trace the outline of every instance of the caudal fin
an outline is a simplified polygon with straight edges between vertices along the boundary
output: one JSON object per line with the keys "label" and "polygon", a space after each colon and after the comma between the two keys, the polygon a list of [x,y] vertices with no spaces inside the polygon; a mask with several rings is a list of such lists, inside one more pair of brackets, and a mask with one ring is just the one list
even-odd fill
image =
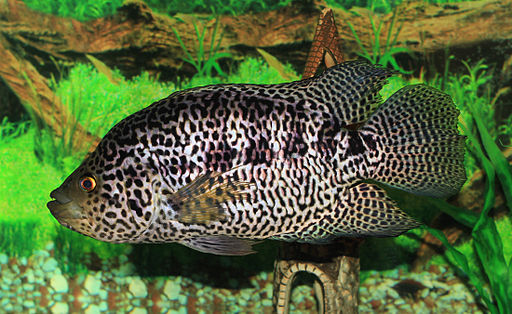
{"label": "caudal fin", "polygon": [[370,164],[368,168],[369,178],[413,193],[438,197],[442,197],[455,194],[466,180],[465,170],[463,164],[465,148],[464,136],[459,135],[457,128],[457,120],[459,113],[449,95],[426,85],[420,84],[405,87],[395,93],[378,108],[363,127],[358,130],[362,135],[369,136],[375,140],[376,149],[368,152],[367,158]]}

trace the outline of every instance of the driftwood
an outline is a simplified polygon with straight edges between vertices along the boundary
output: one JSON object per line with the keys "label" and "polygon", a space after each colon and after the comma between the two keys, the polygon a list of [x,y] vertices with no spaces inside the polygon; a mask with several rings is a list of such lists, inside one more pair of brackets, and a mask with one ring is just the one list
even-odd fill
{"label": "driftwood", "polygon": [[[182,50],[172,28],[176,29],[186,46],[192,51],[196,50],[197,40],[193,26],[194,22],[200,24],[208,18],[197,15],[178,15],[181,20],[153,13],[143,2],[128,2],[113,16],[83,23],[69,18],[61,18],[30,11],[20,0],[4,0],[0,5],[0,33],[23,46],[40,64],[50,64],[49,55],[58,60],[76,61],[86,54],[96,55],[109,66],[120,68],[126,74],[137,74],[142,70],[155,71],[171,77],[184,66]],[[512,1],[478,1],[441,5],[427,5],[421,2],[416,2],[400,7],[399,22],[404,22],[397,41],[398,45],[408,47],[412,52],[420,55],[442,53],[447,49],[456,53],[461,49],[473,55],[494,49],[504,55],[511,53],[512,29]],[[254,47],[265,48],[278,58],[302,66],[306,59],[306,54],[311,43],[319,14],[322,6],[318,5],[309,8],[288,7],[281,10],[237,16],[220,16],[220,33],[224,33],[220,48],[237,56],[245,56],[247,52],[255,53]],[[338,29],[344,48],[344,52],[350,59],[359,51],[352,33],[345,21],[350,20],[365,47],[370,48],[373,40],[368,17],[370,13],[367,9],[359,9],[348,12],[334,8],[334,17],[338,24]],[[385,42],[388,27],[392,18],[391,14],[373,17],[378,22],[380,18],[385,22],[380,42]],[[211,32],[206,35],[205,43],[209,43]],[[207,27],[214,28],[211,20]]]}

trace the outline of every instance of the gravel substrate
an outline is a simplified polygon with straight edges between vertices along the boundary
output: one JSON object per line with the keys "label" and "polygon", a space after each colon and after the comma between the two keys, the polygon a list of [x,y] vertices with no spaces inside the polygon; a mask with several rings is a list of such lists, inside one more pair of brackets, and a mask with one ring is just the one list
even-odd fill
{"label": "gravel substrate", "polygon": [[[136,275],[135,268],[124,255],[120,257],[116,268],[112,269],[106,263],[101,270],[70,276],[62,273],[58,263],[51,255],[53,246],[49,244],[45,250],[38,251],[28,258],[9,258],[0,252],[0,308],[2,312],[21,313],[39,313],[43,312],[62,313],[84,313],[119,312],[136,314],[141,313],[164,313],[168,311],[208,313],[263,312],[272,312],[272,274],[268,272],[261,272],[249,278],[251,287],[241,289],[217,288],[205,285],[193,278],[174,276],[142,277]],[[420,273],[403,273],[397,270],[384,273],[373,272],[360,287],[360,313],[427,313],[431,312],[470,313],[477,313],[481,312],[468,288],[446,267],[432,267],[427,271]],[[299,285],[292,292],[291,312],[316,313],[316,303],[312,289],[306,285]],[[238,287],[237,279],[233,278],[226,286]]]}

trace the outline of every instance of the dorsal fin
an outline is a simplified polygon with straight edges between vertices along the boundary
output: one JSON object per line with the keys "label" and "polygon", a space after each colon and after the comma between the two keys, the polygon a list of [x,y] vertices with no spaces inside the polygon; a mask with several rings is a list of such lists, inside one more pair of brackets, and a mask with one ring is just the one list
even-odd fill
{"label": "dorsal fin", "polygon": [[237,256],[241,256],[255,253],[252,246],[259,243],[258,241],[254,241],[221,235],[211,236],[194,237],[185,239],[180,243],[198,251],[205,253],[220,255]]}
{"label": "dorsal fin", "polygon": [[329,107],[332,112],[339,120],[343,127],[364,122],[368,119],[371,114],[382,101],[379,93],[389,77],[393,75],[393,71],[385,68],[373,65],[365,61],[351,61],[336,65],[328,69],[321,75],[313,79],[314,83],[308,86],[311,95]]}

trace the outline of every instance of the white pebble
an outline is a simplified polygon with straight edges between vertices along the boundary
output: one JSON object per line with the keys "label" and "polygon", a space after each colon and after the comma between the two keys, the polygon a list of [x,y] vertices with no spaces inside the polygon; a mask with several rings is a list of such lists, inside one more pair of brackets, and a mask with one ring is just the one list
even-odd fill
{"label": "white pebble", "polygon": [[99,314],[100,312],[100,311],[97,305],[93,304],[89,305],[86,309],[84,313],[87,314]]}
{"label": "white pebble", "polygon": [[145,283],[140,279],[136,277],[131,280],[131,281],[129,285],[129,290],[132,294],[134,296],[140,298],[145,298],[147,295],[147,289]]}
{"label": "white pebble", "polygon": [[167,297],[170,300],[175,300],[179,298],[181,290],[181,288],[180,284],[177,283],[172,280],[167,280],[165,284],[163,292]]}
{"label": "white pebble", "polygon": [[92,295],[96,295],[100,293],[99,292],[101,285],[101,280],[100,280],[89,274],[88,274],[85,280],[84,285],[85,289]]}
{"label": "white pebble", "polygon": [[50,286],[58,293],[66,293],[68,290],[68,283],[66,278],[62,275],[54,275],[50,280]]}
{"label": "white pebble", "polygon": [[61,302],[57,302],[59,303],[55,303],[51,308],[51,312],[54,314],[66,314],[69,312],[69,308],[68,304]]}

